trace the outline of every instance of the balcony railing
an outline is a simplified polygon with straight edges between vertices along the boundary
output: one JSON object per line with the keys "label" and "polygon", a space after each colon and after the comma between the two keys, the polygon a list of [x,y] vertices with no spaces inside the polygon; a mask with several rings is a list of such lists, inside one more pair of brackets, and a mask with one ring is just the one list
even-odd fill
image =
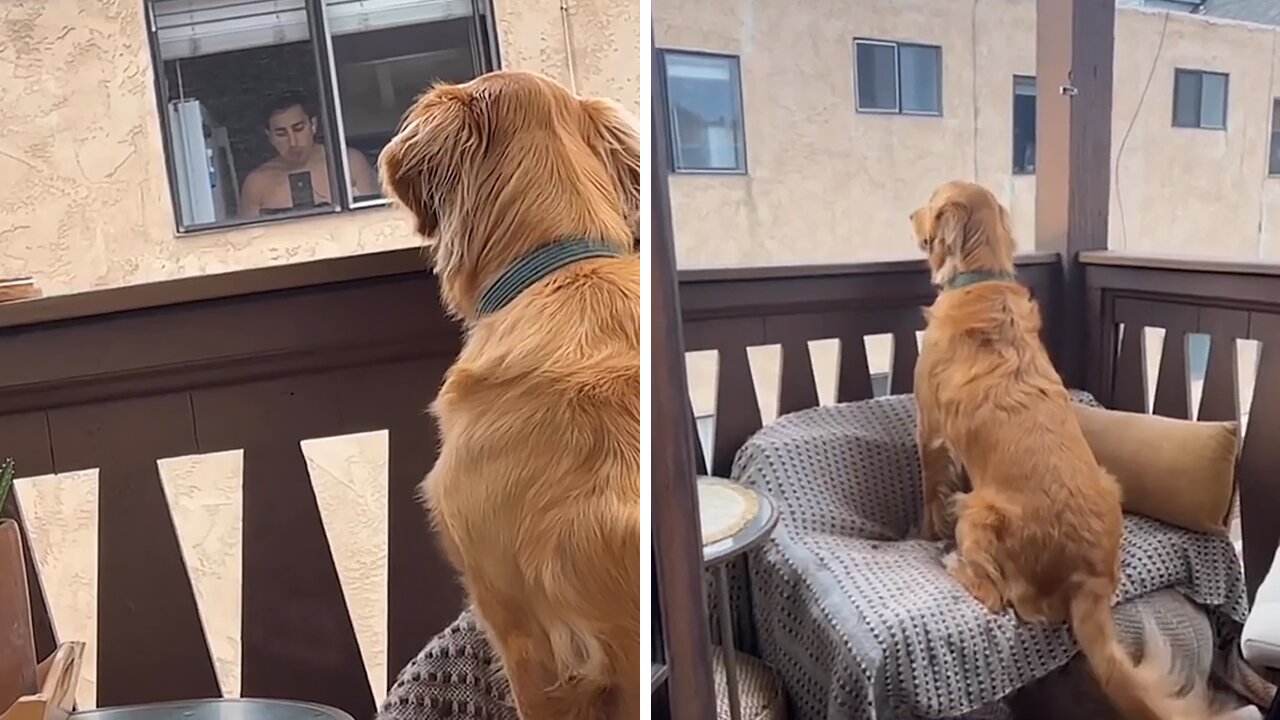
{"label": "balcony railing", "polygon": [[313,700],[368,718],[394,674],[461,610],[461,593],[428,528],[414,490],[433,463],[438,442],[425,410],[459,347],[458,329],[441,311],[434,282],[415,249],[51,298],[0,307],[0,456],[12,455],[24,477],[2,513],[22,517],[27,537],[31,590],[40,658],[53,650],[55,626],[63,638],[90,642],[81,702],[100,706],[235,694]]}

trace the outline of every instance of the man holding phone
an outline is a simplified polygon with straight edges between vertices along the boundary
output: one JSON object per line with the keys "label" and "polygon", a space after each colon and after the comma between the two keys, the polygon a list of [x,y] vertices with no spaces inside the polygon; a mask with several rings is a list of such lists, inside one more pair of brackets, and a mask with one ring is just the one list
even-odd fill
{"label": "man holding phone", "polygon": [[[251,172],[244,181],[240,196],[240,216],[247,218],[324,206],[333,203],[327,166],[326,147],[316,142],[317,120],[309,111],[306,97],[300,92],[292,91],[277,96],[267,105],[265,113],[265,133],[277,155]],[[347,147],[348,163],[355,197],[378,194],[376,172],[362,153]]]}

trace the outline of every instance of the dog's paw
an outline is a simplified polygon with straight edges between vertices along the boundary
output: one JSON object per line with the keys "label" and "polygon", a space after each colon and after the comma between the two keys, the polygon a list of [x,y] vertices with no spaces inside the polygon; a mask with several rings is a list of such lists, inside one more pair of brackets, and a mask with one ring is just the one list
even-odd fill
{"label": "dog's paw", "polygon": [[953,549],[943,555],[941,561],[943,566],[948,572],[954,576],[960,565],[960,559],[956,549]]}
{"label": "dog's paw", "polygon": [[954,551],[943,556],[943,565],[947,570],[966,590],[973,597],[993,614],[999,615],[1004,613],[1006,605],[1005,600],[1000,591],[990,582],[975,575],[972,571]]}

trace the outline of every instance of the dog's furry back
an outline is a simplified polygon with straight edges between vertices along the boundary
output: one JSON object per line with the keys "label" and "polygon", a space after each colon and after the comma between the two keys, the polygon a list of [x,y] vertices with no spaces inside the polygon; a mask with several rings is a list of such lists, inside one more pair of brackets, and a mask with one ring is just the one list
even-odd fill
{"label": "dog's furry back", "polygon": [[461,564],[485,563],[485,571],[467,574],[486,586],[469,588],[490,603],[560,621],[547,635],[560,678],[608,680],[630,648],[601,646],[602,627],[633,621],[630,637],[639,637],[639,382],[639,264],[635,257],[617,261],[592,261],[570,269],[515,300],[521,310],[477,327],[447,378],[435,405],[445,446],[425,494],[438,522],[444,523],[454,543],[468,548]]}
{"label": "dog's furry back", "polygon": [[[523,720],[638,719],[640,699],[640,276],[635,237],[639,213],[640,139],[615,102],[579,97],[543,75],[503,70],[461,85],[438,86],[419,99],[379,161],[385,188],[415,216],[417,231],[427,238],[445,306],[466,325],[466,342],[432,406],[440,428],[441,452],[424,485],[424,496],[447,551],[470,594],[478,618],[499,653]],[[539,279],[496,312],[481,314],[479,295],[516,262],[556,242],[577,238],[612,248],[619,256],[594,258],[563,267]]]}

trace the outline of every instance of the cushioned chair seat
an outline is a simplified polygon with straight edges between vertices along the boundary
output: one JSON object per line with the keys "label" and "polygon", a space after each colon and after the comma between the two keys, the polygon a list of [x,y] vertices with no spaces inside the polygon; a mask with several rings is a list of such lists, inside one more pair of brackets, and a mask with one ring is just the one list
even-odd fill
{"label": "cushioned chair seat", "polygon": [[[733,478],[770,494],[779,507],[780,521],[770,541],[750,556],[748,592],[756,648],[783,681],[794,720],[873,720],[877,718],[956,717],[988,706],[1067,663],[1076,651],[1074,639],[1065,627],[1022,624],[1009,614],[991,615],[944,572],[940,545],[911,539],[921,503],[913,398],[894,396],[869,401],[809,409],[783,416],[750,438],[736,456]],[[1122,583],[1118,599],[1122,604],[1170,588],[1206,609],[1213,624],[1233,641],[1245,616],[1244,585],[1238,556],[1227,537],[1190,533],[1141,516],[1126,517]]]}

